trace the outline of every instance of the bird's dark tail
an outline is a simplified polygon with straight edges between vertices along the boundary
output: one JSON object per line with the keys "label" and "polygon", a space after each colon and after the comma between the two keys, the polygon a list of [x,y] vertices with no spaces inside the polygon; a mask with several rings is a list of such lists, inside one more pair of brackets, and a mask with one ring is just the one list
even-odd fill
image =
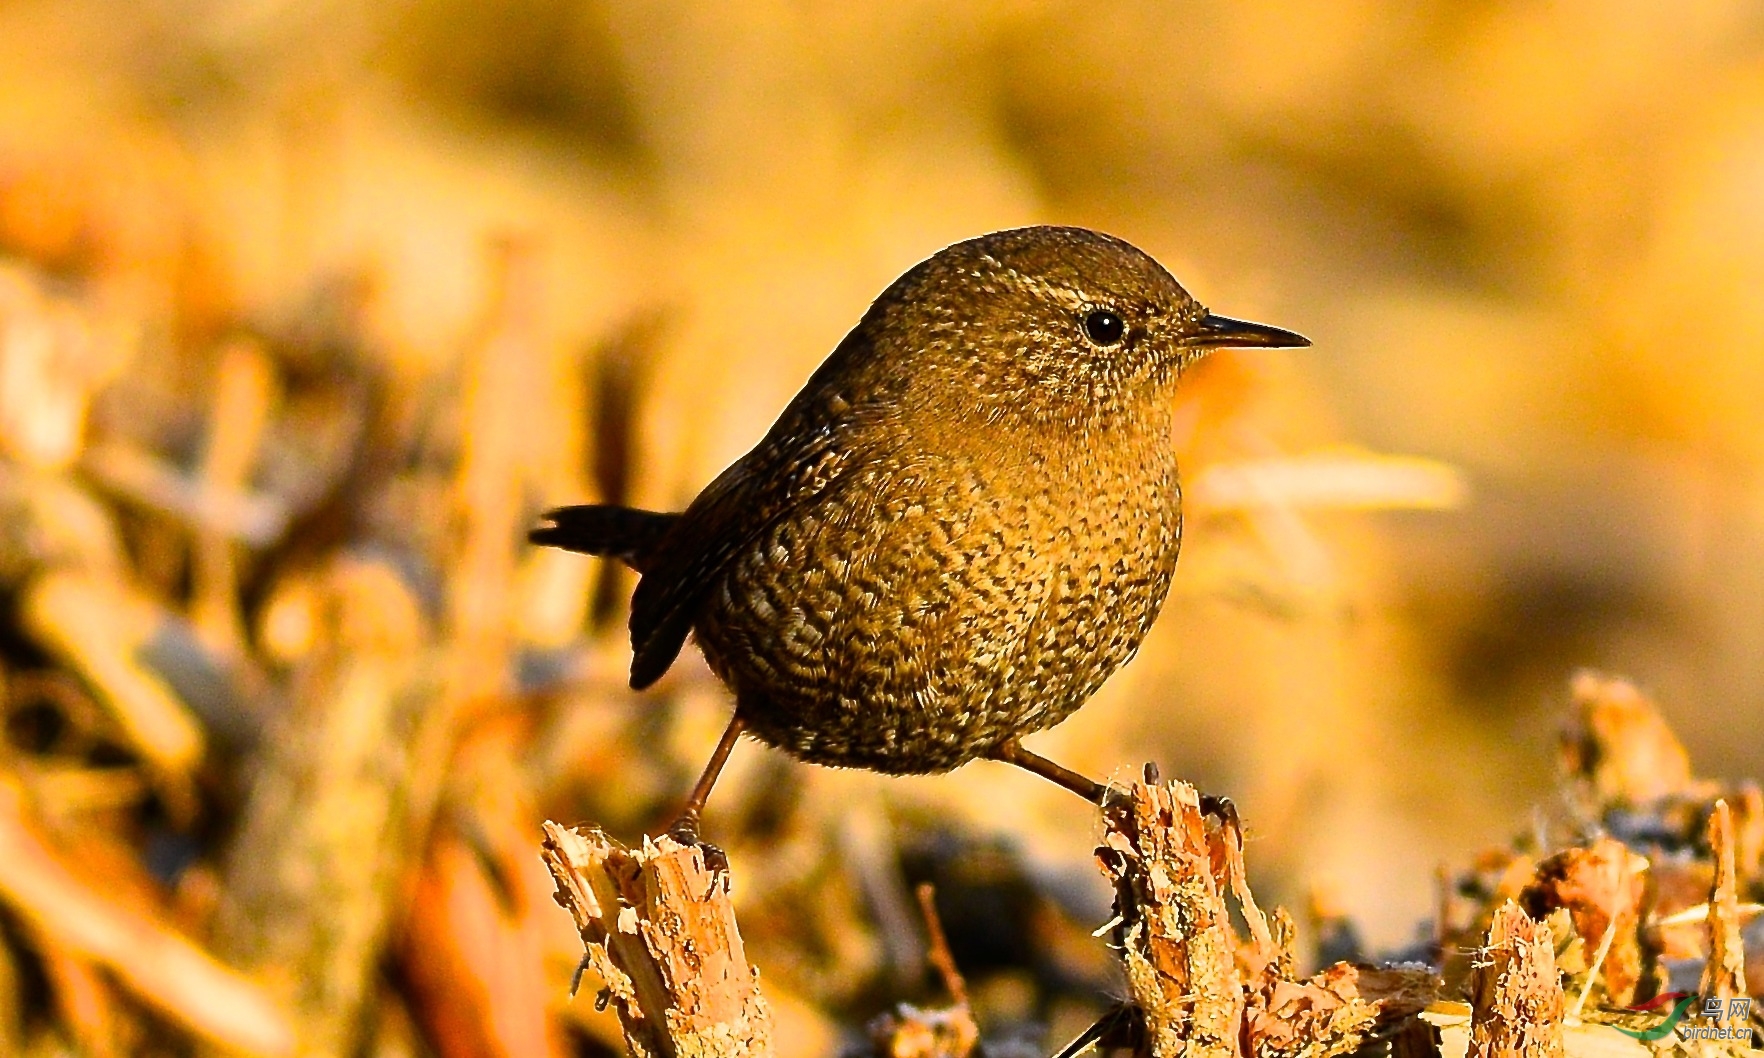
{"label": "bird's dark tail", "polygon": [[577,552],[616,558],[639,572],[646,571],[661,540],[680,518],[680,514],[655,512],[612,505],[583,505],[561,507],[548,512],[542,517],[551,524],[532,529],[527,536],[530,542]]}

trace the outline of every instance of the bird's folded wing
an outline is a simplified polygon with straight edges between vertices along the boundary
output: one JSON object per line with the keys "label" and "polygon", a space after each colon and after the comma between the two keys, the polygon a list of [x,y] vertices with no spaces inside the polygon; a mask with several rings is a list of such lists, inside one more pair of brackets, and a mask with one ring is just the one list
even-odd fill
{"label": "bird's folded wing", "polygon": [[837,422],[810,423],[788,413],[758,447],[722,473],[690,506],[657,554],[634,594],[630,626],[634,653],[630,682],[633,689],[647,687],[667,671],[683,646],[701,602],[730,564],[780,522],[820,497],[854,467],[876,453],[850,444],[852,433],[861,432],[882,409],[853,408]]}

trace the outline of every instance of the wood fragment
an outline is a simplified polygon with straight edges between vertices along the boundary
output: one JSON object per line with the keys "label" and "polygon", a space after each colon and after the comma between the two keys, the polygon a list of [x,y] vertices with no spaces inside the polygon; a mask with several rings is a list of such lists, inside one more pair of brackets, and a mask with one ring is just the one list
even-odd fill
{"label": "wood fragment", "polygon": [[46,568],[73,569],[114,578],[126,577],[126,552],[111,511],[77,481],[66,477],[38,475],[0,461],[0,581],[11,588]]}
{"label": "wood fragment", "polygon": [[1221,880],[1214,872],[1212,847],[1196,790],[1186,783],[1135,782],[1104,811],[1105,835],[1096,857],[1116,892],[1116,911],[1122,919],[1119,936],[1129,989],[1144,1015],[1151,1054],[1157,1058],[1236,1058],[1240,1053],[1245,998],[1235,956],[1236,944]]}
{"label": "wood fragment", "polygon": [[772,1018],[758,988],[758,972],[748,963],[735,918],[726,866],[708,864],[703,845],[683,845],[667,836],[645,841],[641,848],[628,849],[599,832],[545,822],[543,856],[557,884],[556,900],[572,914],[585,948],[585,966],[601,980],[620,1017],[629,1051],[638,1058],[704,1057],[771,1054]]}
{"label": "wood fragment", "polygon": [[[1564,1021],[1562,1033],[1564,1055],[1568,1058],[1659,1058],[1661,1053],[1652,1046],[1620,1031],[1617,1024],[1634,1031],[1659,1027],[1661,1015],[1657,1013],[1634,1014],[1605,1011],[1597,1015],[1599,1020],[1584,1020],[1578,1023]],[[1451,1002],[1435,1002],[1419,1018],[1438,1031],[1440,1058],[1470,1058],[1472,1013],[1468,1004]]]}
{"label": "wood fragment", "polygon": [[[1232,810],[1206,815],[1193,788],[1179,782],[1159,784],[1148,767],[1146,782],[1133,784],[1104,810],[1106,833],[1097,858],[1116,889],[1118,938],[1145,1043],[1153,1056],[1201,1054],[1263,1058],[1322,1058],[1354,1052],[1374,1036],[1390,1039],[1438,997],[1441,981],[1431,969],[1423,966],[1366,967],[1340,963],[1306,979],[1296,976],[1292,916],[1277,908],[1271,920],[1260,911],[1246,881],[1241,828]],[[1227,893],[1235,899],[1250,936],[1240,938],[1231,924]],[[1074,1044],[1082,1046],[1105,1030],[1101,1022]]]}
{"label": "wood fragment", "polygon": [[1611,1005],[1627,1006],[1634,1002],[1645,971],[1639,928],[1646,891],[1647,860],[1610,837],[1602,837],[1587,847],[1563,850],[1540,863],[1534,881],[1520,894],[1519,903],[1532,918],[1540,920],[1558,908],[1565,908],[1572,917],[1573,929],[1584,942],[1591,960],[1609,935],[1610,942],[1599,970]]}
{"label": "wood fragment", "polygon": [[92,965],[76,957],[48,938],[31,938],[41,960],[59,1017],[86,1058],[113,1058],[123,1052],[119,1046],[120,1012],[107,984]]}
{"label": "wood fragment", "polygon": [[1563,1023],[1565,999],[1555,965],[1553,940],[1548,927],[1531,919],[1516,903],[1509,901],[1497,911],[1471,979],[1472,999],[1469,1058],[1560,1058],[1564,1053]]}
{"label": "wood fragment", "polygon": [[1506,847],[1490,847],[1476,854],[1468,868],[1458,875],[1447,873],[1439,879],[1447,927],[1437,931],[1434,940],[1446,994],[1466,994],[1476,958],[1497,909],[1508,900],[1516,900],[1536,878],[1538,861],[1531,856]]}
{"label": "wood fragment", "polygon": [[14,951],[8,944],[0,944],[0,1054],[19,1054],[24,1052],[25,1016],[25,1000],[20,990],[22,983]]}
{"label": "wood fragment", "polygon": [[1719,998],[1724,1010],[1731,999],[1746,995],[1744,946],[1741,931],[1735,844],[1732,815],[1725,799],[1716,801],[1708,823],[1707,837],[1715,865],[1715,875],[1708,902],[1707,923],[1709,952],[1699,992],[1706,999]]}
{"label": "wood fragment", "polygon": [[276,541],[288,527],[291,510],[280,496],[243,489],[236,490],[208,487],[163,458],[122,441],[111,440],[94,445],[82,458],[82,469],[104,489],[166,516],[179,523],[222,534],[252,546],[266,546]]}
{"label": "wood fragment", "polygon": [[26,590],[21,609],[24,624],[33,637],[78,673],[105,707],[130,745],[144,759],[169,810],[179,819],[189,819],[195,808],[194,773],[205,752],[207,738],[192,712],[160,675],[141,663],[141,652],[167,615],[151,600],[118,580],[71,571],[48,571],[33,581]]}
{"label": "wood fragment", "polygon": [[1379,1017],[1377,1006],[1361,998],[1339,978],[1332,981],[1322,976],[1315,982],[1276,980],[1262,994],[1253,997],[1247,1014],[1246,1034],[1250,1053],[1261,1058],[1313,1058],[1352,1051],[1362,1042]]}
{"label": "wood fragment", "polygon": [[448,603],[453,693],[466,699],[506,694],[512,687],[518,541],[522,540],[528,511],[526,491],[532,476],[527,446],[533,443],[529,417],[540,391],[532,372],[539,355],[543,309],[537,252],[532,239],[505,235],[492,241],[487,264],[489,290],[478,327],[466,355],[460,396],[462,420],[460,463],[453,490],[453,512],[460,530],[456,549],[449,557]]}
{"label": "wood fragment", "polygon": [[1661,715],[1656,705],[1630,682],[1584,670],[1575,675],[1571,687],[1576,716],[1561,742],[1561,759],[1565,773],[1587,783],[1598,805],[1644,805],[1691,788],[1692,774],[1688,753]]}
{"label": "wood fragment", "polygon": [[978,1042],[978,1030],[966,1008],[923,1008],[903,1003],[871,1021],[869,1032],[874,1054],[884,1058],[963,1058],[973,1052]]}
{"label": "wood fragment", "polygon": [[10,263],[0,271],[0,453],[6,460],[45,473],[64,471],[84,447],[89,409],[94,393],[120,368],[133,343],[115,340],[71,299],[48,295],[49,285]]}
{"label": "wood fragment", "polygon": [[1735,842],[1734,846],[1735,862],[1738,879],[1743,883],[1757,879],[1764,868],[1764,792],[1756,782],[1747,781],[1739,785],[1737,792],[1737,804],[1733,806]]}
{"label": "wood fragment", "polygon": [[222,894],[214,924],[214,941],[221,955],[264,982],[296,1015],[302,1054],[351,1054],[362,1026],[363,1005],[373,997],[395,896],[407,865],[417,857],[433,806],[432,742],[452,724],[449,712],[425,666],[428,629],[422,606],[391,562],[381,559],[335,559],[324,580],[320,645],[295,674],[293,702],[273,737],[265,739],[256,777],[222,873]]}
{"label": "wood fragment", "polygon": [[[196,474],[204,495],[239,495],[248,490],[261,442],[275,403],[276,381],[272,364],[263,350],[253,342],[242,339],[228,344],[222,351],[216,368],[208,435]],[[219,529],[201,526],[194,540],[192,622],[207,647],[229,658],[243,657],[247,651],[244,617],[241,611],[234,539]]]}
{"label": "wood fragment", "polygon": [[474,850],[449,828],[438,827],[412,889],[403,937],[398,946],[409,995],[418,1002],[413,1012],[440,1058],[556,1058],[569,1051],[548,1012],[548,991],[539,926],[530,912],[549,909],[528,907],[524,891],[502,892],[486,868],[485,856],[496,856],[498,871],[507,877],[525,867],[539,870],[536,863],[508,863],[501,847]]}
{"label": "wood fragment", "polygon": [[[559,1058],[574,1051],[552,1009],[561,1005],[554,968],[580,959],[580,940],[553,903],[554,883],[542,862],[533,855],[531,832],[537,814],[518,751],[530,736],[529,719],[512,710],[479,721],[463,732],[450,759],[446,792],[423,859],[400,907],[397,952],[404,993],[411,1001],[410,1013],[440,1058]],[[608,1042],[616,1047],[620,1038],[615,1027]]]}
{"label": "wood fragment", "polygon": [[1442,1033],[1438,1027],[1419,1017],[1406,1019],[1389,1039],[1390,1058],[1442,1058]]}
{"label": "wood fragment", "polygon": [[1429,967],[1417,966],[1370,967],[1338,963],[1307,979],[1277,976],[1249,996],[1245,1029],[1246,1051],[1257,1058],[1325,1058],[1355,1051],[1375,1035],[1394,1037],[1438,996],[1439,980]]}
{"label": "wood fragment", "polygon": [[1714,865],[1709,862],[1678,857],[1659,857],[1650,866],[1651,883],[1650,941],[1662,960],[1704,960],[1708,954],[1708,936],[1705,924],[1707,899],[1714,884]]}

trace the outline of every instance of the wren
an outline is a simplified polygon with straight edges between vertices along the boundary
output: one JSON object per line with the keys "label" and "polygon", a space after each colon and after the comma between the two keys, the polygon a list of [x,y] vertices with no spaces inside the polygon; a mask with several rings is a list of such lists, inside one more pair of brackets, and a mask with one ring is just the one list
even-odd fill
{"label": "wren", "polygon": [[718,476],[679,514],[592,504],[551,510],[532,542],[620,559],[642,574],[631,603],[632,687],[650,686],[670,667],[690,633],[735,699],[733,719],[680,818],[689,835],[729,751],[744,731],[807,762],[896,773],[941,773],[980,757],[1016,763],[1100,803],[1104,787],[1021,747],[1020,738],[1058,723],[1079,708],[1140,646],[1167,596],[1181,540],[1181,498],[1171,432],[1175,389],[1187,367],[1216,347],[1307,347],[1296,332],[1212,315],[1151,257],[1120,239],[1079,227],[1026,227],[958,242],[912,268],[886,289],[802,388],[758,445]]}

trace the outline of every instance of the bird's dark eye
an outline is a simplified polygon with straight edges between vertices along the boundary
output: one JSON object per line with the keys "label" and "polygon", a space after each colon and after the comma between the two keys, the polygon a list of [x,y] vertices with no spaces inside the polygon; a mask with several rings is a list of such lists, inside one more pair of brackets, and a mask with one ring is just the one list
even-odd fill
{"label": "bird's dark eye", "polygon": [[1111,346],[1121,341],[1125,333],[1125,323],[1118,314],[1106,309],[1098,309],[1090,312],[1083,320],[1083,329],[1090,340],[1099,346]]}

